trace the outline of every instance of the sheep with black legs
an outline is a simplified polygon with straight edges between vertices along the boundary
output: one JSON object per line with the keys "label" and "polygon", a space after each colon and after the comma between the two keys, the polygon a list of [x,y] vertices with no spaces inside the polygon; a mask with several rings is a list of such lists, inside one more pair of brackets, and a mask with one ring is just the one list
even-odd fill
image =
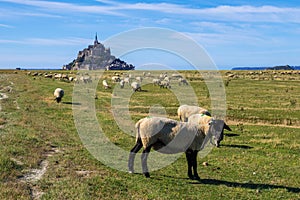
{"label": "sheep with black legs", "polygon": [[194,114],[204,114],[208,116],[212,116],[211,115],[207,109],[201,107],[195,106],[185,105],[181,105],[178,109],[177,111],[179,119],[183,122],[187,122],[189,117]]}
{"label": "sheep with black legs", "polygon": [[197,118],[198,122],[183,122],[161,117],[156,117],[144,118],[138,121],[135,126],[137,130],[136,137],[136,144],[131,150],[128,162],[128,168],[130,173],[134,173],[134,161],[136,153],[143,147],[143,151],[141,156],[142,164],[142,172],[147,178],[150,177],[149,171],[147,165],[147,158],[150,152],[151,148],[161,153],[170,154],[185,152],[188,165],[188,175],[190,179],[200,179],[197,172],[197,154],[201,149],[206,136],[217,138],[222,134],[224,125],[218,121],[208,116],[204,118]]}
{"label": "sheep with black legs", "polygon": [[54,92],[55,99],[53,100],[56,100],[57,103],[60,103],[64,95],[64,90],[60,88],[56,88]]}
{"label": "sheep with black legs", "polygon": [[131,85],[131,87],[134,92],[139,91],[141,91],[141,87],[139,83],[135,82],[132,82]]}

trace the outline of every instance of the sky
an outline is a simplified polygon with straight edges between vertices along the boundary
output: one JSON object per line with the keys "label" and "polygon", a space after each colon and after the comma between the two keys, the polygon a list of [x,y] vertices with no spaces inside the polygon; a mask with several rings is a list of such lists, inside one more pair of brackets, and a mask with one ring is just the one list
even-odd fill
{"label": "sky", "polygon": [[[238,0],[200,1],[193,0],[181,1],[163,0],[159,1],[149,0],[130,0],[126,1],[106,0],[93,0],[77,1],[65,0],[59,1],[47,0],[0,0],[0,69],[13,68],[59,68],[76,58],[78,52],[93,43],[96,32],[100,42],[104,42],[115,36],[131,30],[153,27],[175,31],[181,33],[201,46],[219,69],[229,69],[233,67],[270,66],[283,65],[300,66],[300,2],[295,0],[277,1],[266,0],[262,1],[255,0],[251,1]],[[161,65],[170,65],[184,70],[186,62],[171,58],[169,55],[159,56],[147,49],[147,50],[120,57],[125,61],[136,66],[146,66],[150,63],[157,63]],[[111,47],[112,54],[116,51]]]}

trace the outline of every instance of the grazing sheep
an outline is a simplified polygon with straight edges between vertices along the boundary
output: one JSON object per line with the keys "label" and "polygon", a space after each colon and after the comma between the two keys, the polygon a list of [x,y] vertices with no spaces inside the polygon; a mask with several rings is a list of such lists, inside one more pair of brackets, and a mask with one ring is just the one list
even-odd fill
{"label": "grazing sheep", "polygon": [[167,75],[163,80],[167,82],[170,82],[170,79]]}
{"label": "grazing sheep", "polygon": [[64,95],[64,90],[60,88],[56,88],[54,92],[55,99],[57,103],[60,103]]}
{"label": "grazing sheep", "polygon": [[124,88],[125,82],[126,81],[122,80],[120,82],[120,87],[123,88]]}
{"label": "grazing sheep", "polygon": [[112,76],[112,78],[111,78],[113,82],[120,82],[121,79],[120,78],[118,75],[114,75],[116,76]]}
{"label": "grazing sheep", "polygon": [[143,78],[139,76],[137,78],[136,76],[136,81],[137,81],[141,83],[143,80]]}
{"label": "grazing sheep", "polygon": [[165,80],[162,80],[159,85],[161,89],[162,88],[166,88],[170,89],[171,87],[170,82]]}
{"label": "grazing sheep", "polygon": [[212,115],[208,112],[209,111],[205,109],[197,106],[181,105],[178,109],[177,111],[179,119],[183,122],[187,122],[188,121],[188,117],[192,115],[193,114],[204,114],[210,116]]}
{"label": "grazing sheep", "polygon": [[124,78],[124,83],[130,84],[130,79],[131,78],[128,77]]}
{"label": "grazing sheep", "polygon": [[160,79],[154,79],[152,80],[153,84],[154,85],[160,85],[161,81]]}
{"label": "grazing sheep", "polygon": [[104,81],[103,79],[102,83],[105,89],[111,88],[110,87],[105,79]]}
{"label": "grazing sheep", "polygon": [[178,80],[179,85],[188,85],[188,83],[186,79],[180,78]]}
{"label": "grazing sheep", "polygon": [[133,82],[132,81],[131,86],[134,92],[139,91],[141,91],[141,87],[139,83],[135,82]]}
{"label": "grazing sheep", "polygon": [[205,125],[203,122],[206,121],[200,117],[198,122],[193,121],[193,123],[183,122],[161,117],[151,117],[149,118],[144,118],[138,121],[135,126],[137,130],[136,137],[136,144],[131,150],[129,157],[128,164],[129,173],[134,173],[134,161],[136,153],[143,147],[143,151],[141,156],[143,173],[147,178],[150,177],[147,165],[147,158],[150,152],[151,148],[161,153],[170,154],[185,152],[188,165],[188,175],[190,179],[200,179],[197,172],[197,154],[202,148],[206,136],[210,134],[215,137],[222,134],[219,132],[224,130],[219,128],[220,124],[216,122],[210,117],[204,118],[207,120]]}
{"label": "grazing sheep", "polygon": [[[223,140],[224,134],[224,129],[229,130],[227,131],[232,131],[228,125],[222,120],[216,119],[214,119],[212,117],[205,114],[193,114],[188,118],[188,122],[192,124],[199,123],[203,125],[210,123],[213,123],[218,125],[218,129],[217,132],[221,134],[216,136],[218,137],[213,137],[213,142],[216,147],[218,147],[220,146],[220,142]],[[206,133],[209,130],[205,130]],[[212,122],[211,119],[213,119],[214,120]]]}

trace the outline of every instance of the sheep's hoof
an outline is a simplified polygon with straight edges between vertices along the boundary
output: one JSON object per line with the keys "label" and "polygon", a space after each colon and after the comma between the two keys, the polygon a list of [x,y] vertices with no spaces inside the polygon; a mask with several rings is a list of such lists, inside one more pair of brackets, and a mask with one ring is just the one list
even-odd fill
{"label": "sheep's hoof", "polygon": [[200,180],[200,177],[197,175],[189,175],[189,179],[194,180]]}
{"label": "sheep's hoof", "polygon": [[149,172],[148,172],[144,173],[144,174],[146,178],[150,178],[150,176]]}
{"label": "sheep's hoof", "polygon": [[134,174],[134,171],[133,170],[129,170],[128,173],[130,174]]}

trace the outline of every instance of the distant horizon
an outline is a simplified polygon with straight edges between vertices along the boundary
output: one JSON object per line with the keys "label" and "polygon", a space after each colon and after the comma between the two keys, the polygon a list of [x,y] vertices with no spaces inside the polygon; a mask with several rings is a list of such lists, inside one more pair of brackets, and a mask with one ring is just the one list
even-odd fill
{"label": "distant horizon", "polygon": [[[268,68],[277,66],[281,66],[281,65],[276,65],[274,66],[234,66],[230,68],[221,68],[217,67],[219,71],[220,70],[237,70],[241,69],[248,70],[246,69],[253,70],[262,70]],[[44,71],[50,70],[56,71],[54,70],[64,70],[61,68],[29,68],[31,67],[27,68],[20,67],[22,68],[16,67],[18,68],[1,68],[0,70],[38,70],[46,70]],[[183,67],[173,67],[172,69],[181,71],[182,70],[198,70],[195,68],[189,68],[191,67],[186,68],[182,66]],[[151,69],[139,68],[134,69],[138,71],[147,70],[166,70],[164,69]],[[292,67],[296,70],[300,70],[300,65],[296,66],[289,66]],[[283,65],[282,66],[286,66],[287,65]],[[73,70],[68,70],[71,71]],[[118,69],[117,71],[119,71]]]}

